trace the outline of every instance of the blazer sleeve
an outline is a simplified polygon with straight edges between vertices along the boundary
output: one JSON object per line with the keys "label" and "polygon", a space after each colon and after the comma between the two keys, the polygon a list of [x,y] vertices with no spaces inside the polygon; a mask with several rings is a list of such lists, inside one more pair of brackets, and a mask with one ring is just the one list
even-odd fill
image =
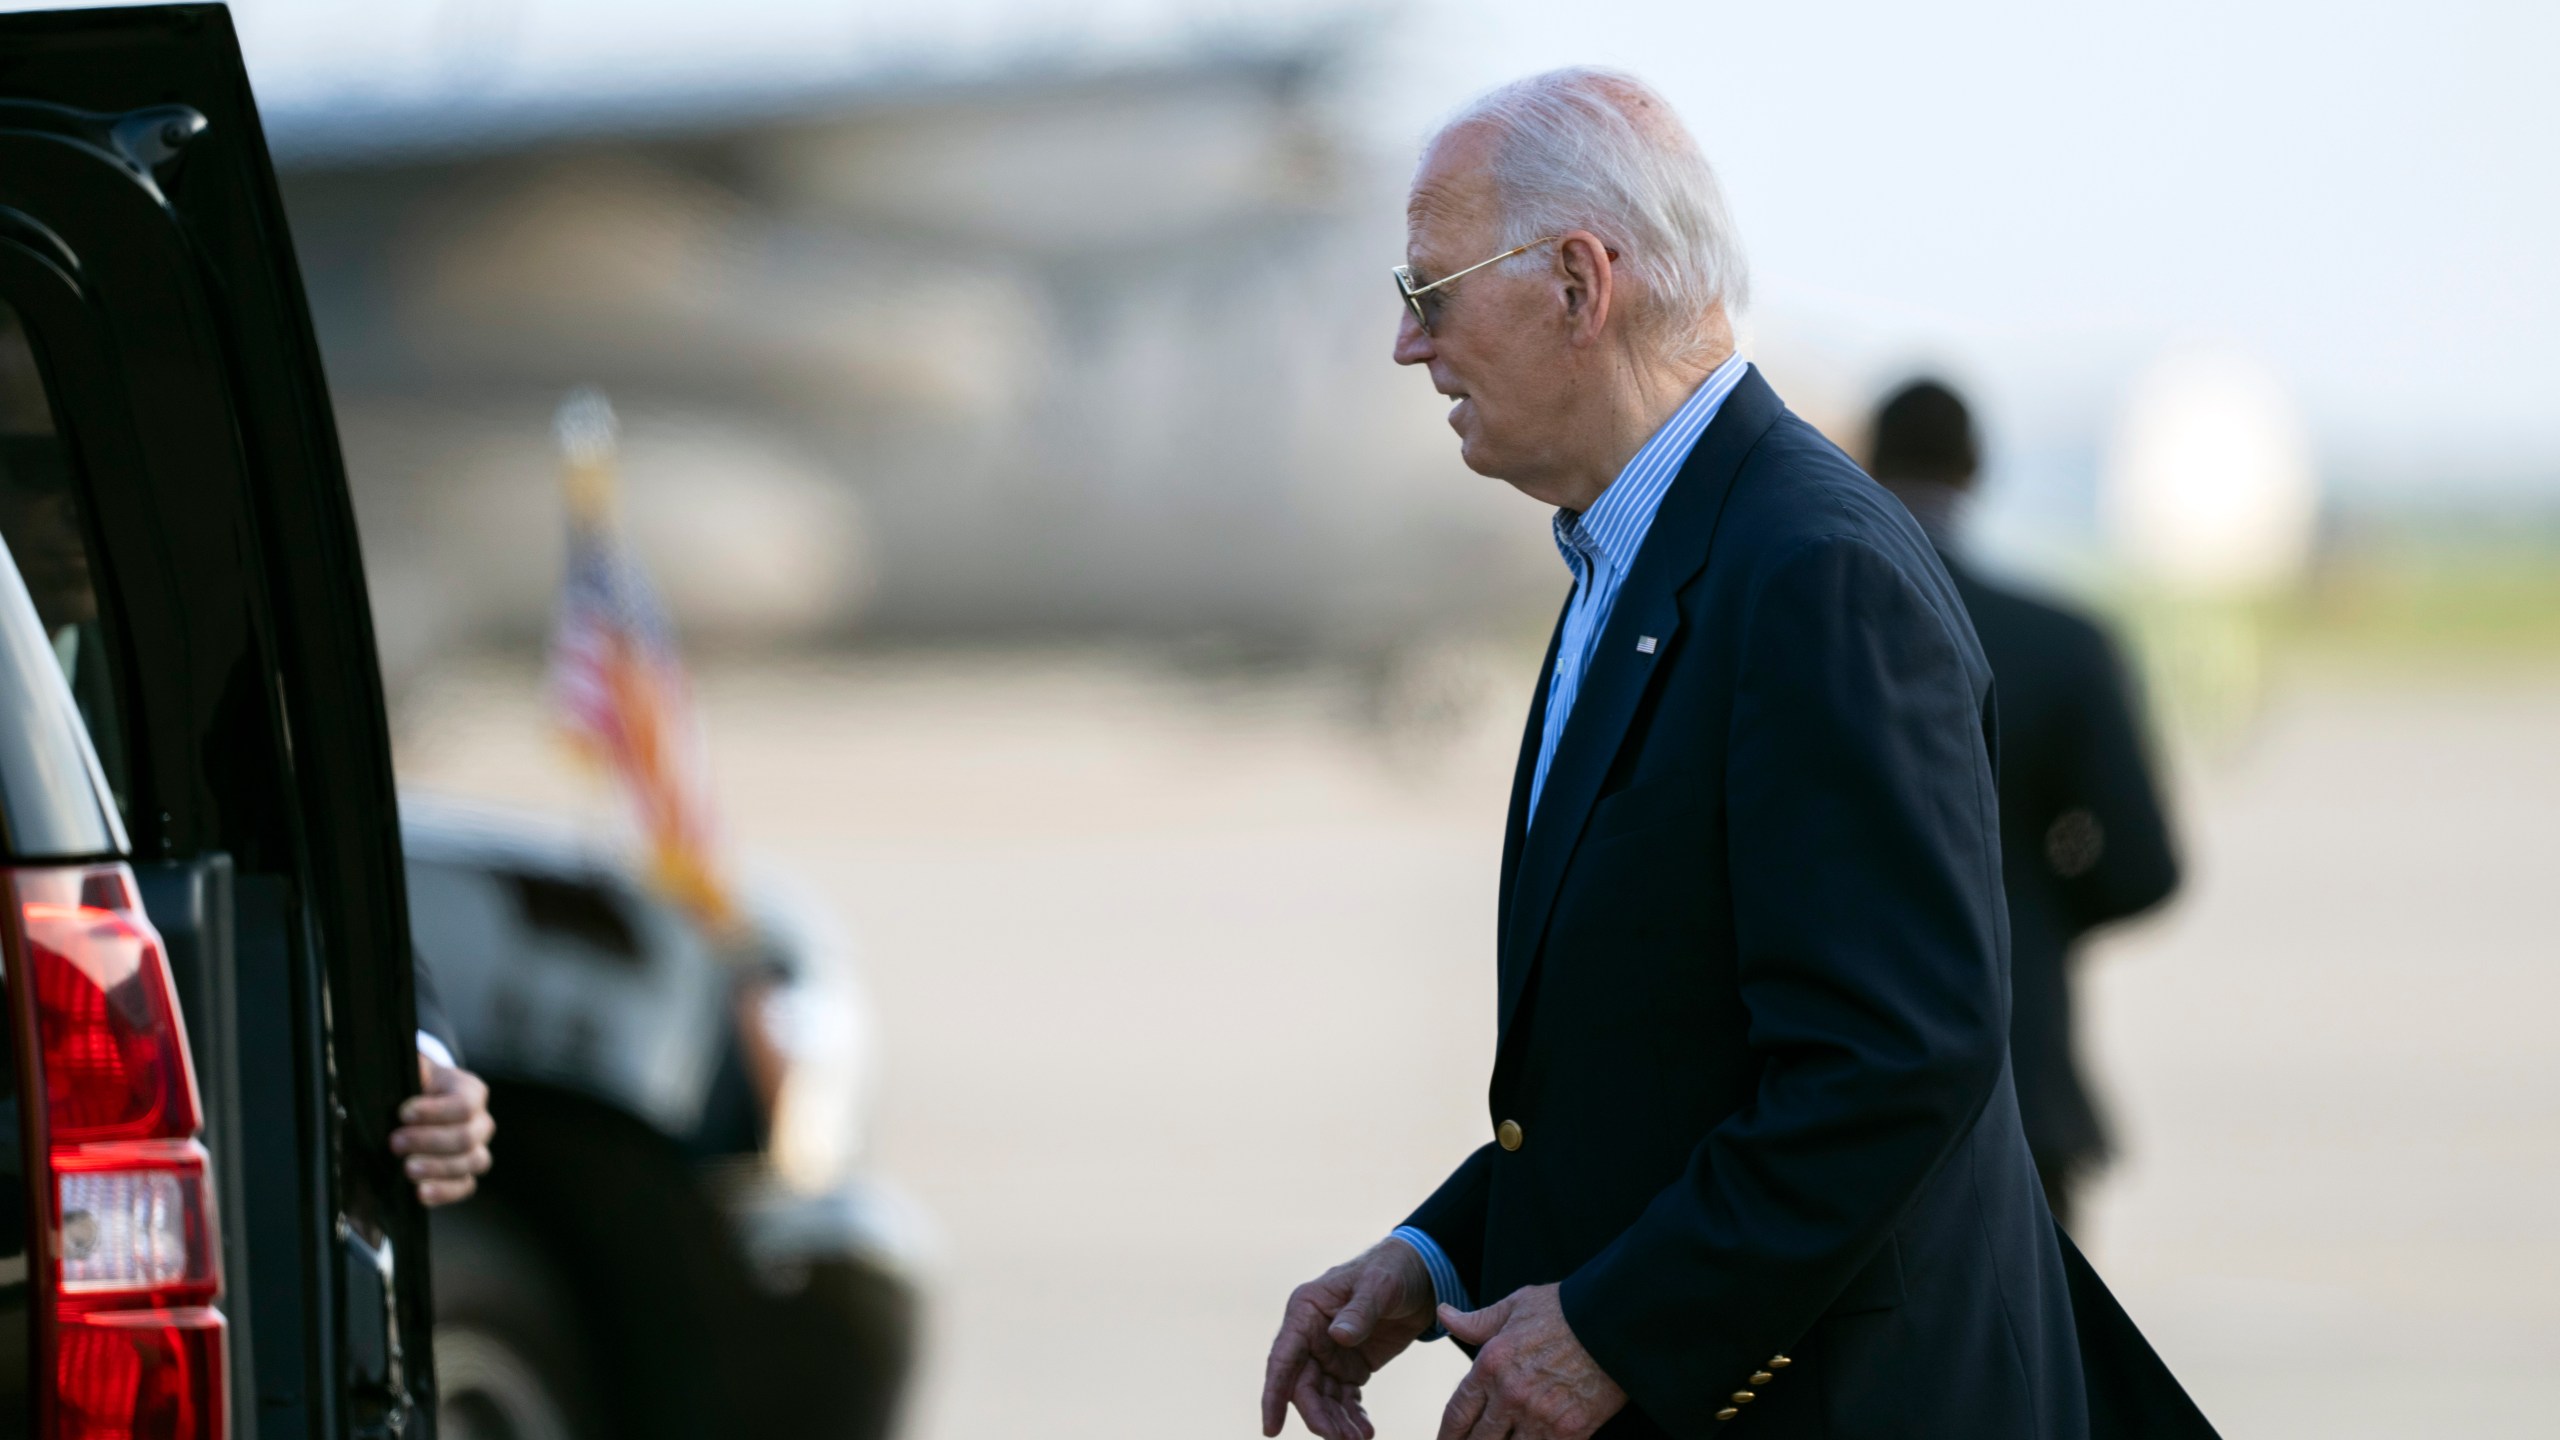
{"label": "blazer sleeve", "polygon": [[1431,1196],[1403,1222],[1431,1236],[1451,1262],[1469,1294],[1483,1300],[1483,1253],[1493,1148],[1489,1143],[1471,1154]]}
{"label": "blazer sleeve", "polygon": [[1916,577],[1862,539],[1814,539],[1770,567],[1746,616],[1726,778],[1735,961],[1758,1082],[1754,1096],[1699,1143],[1684,1170],[1615,1241],[1563,1282],[1562,1306],[1577,1337],[1634,1401],[1675,1435],[1700,1435],[1762,1360],[1796,1343],[1882,1245],[1912,1197],[1973,1124],[1997,1088],[2005,1061],[2007,1006],[1996,803],[1971,640]]}

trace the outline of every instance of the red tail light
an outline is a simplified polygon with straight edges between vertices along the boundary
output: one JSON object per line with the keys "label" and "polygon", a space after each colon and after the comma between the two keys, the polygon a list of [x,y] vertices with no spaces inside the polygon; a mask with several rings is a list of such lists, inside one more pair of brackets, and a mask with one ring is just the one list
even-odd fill
{"label": "red tail light", "polygon": [[102,1440],[149,1437],[219,1437],[223,1432],[225,1327],[219,1311],[202,1307],[173,1311],[101,1312],[66,1318],[57,1330],[48,1436]]}
{"label": "red tail light", "polygon": [[44,1206],[35,1271],[44,1298],[37,1311],[41,1369],[52,1381],[41,1393],[39,1434],[46,1440],[223,1440],[227,1348],[219,1297],[218,1241],[192,1065],[164,948],[136,901],[132,877],[123,865],[10,870],[8,899],[17,911],[11,990],[27,1071],[21,1093],[44,1101],[24,1107],[42,1163]]}

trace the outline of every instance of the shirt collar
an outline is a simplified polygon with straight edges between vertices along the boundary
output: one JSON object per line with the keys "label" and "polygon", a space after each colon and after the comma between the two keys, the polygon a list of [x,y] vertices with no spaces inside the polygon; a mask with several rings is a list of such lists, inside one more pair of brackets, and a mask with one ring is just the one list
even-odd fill
{"label": "shirt collar", "polygon": [[1632,566],[1663,498],[1696,442],[1748,369],[1748,362],[1737,352],[1713,371],[1639,449],[1589,509],[1579,513],[1559,508],[1554,521],[1556,543],[1574,569],[1577,552],[1623,576]]}

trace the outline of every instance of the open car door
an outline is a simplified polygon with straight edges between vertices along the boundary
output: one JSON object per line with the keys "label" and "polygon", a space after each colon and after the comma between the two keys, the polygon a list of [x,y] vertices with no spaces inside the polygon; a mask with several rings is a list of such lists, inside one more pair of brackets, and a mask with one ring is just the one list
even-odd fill
{"label": "open car door", "polygon": [[164,935],[195,1054],[214,1172],[231,1336],[230,1433],[269,1440],[429,1435],[433,1426],[424,1218],[386,1145],[399,1102],[418,1087],[407,919],[385,716],[353,521],[318,354],[230,15],[215,5],[0,15],[0,370],[27,371],[10,393],[42,397],[0,416],[0,524],[66,671],[127,826],[148,912]]}

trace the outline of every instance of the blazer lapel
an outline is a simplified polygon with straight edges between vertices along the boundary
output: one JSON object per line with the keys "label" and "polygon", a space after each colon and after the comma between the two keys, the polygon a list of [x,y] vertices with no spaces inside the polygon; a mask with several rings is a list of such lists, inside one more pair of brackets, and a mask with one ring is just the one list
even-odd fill
{"label": "blazer lapel", "polygon": [[[1506,880],[1500,956],[1500,1032],[1506,1036],[1539,955],[1557,891],[1611,762],[1681,623],[1677,594],[1704,566],[1726,494],[1741,462],[1782,410],[1777,398],[1755,367],[1744,376],[1701,436],[1664,499],[1594,650],[1554,758],[1535,815],[1513,825],[1519,856],[1516,872],[1508,863],[1514,845],[1506,843]],[[1512,802],[1515,817],[1524,817],[1556,642],[1552,641]],[[1639,636],[1653,636],[1654,646],[1638,650]]]}
{"label": "blazer lapel", "polygon": [[[1497,958],[1505,954],[1515,886],[1525,843],[1528,820],[1528,800],[1543,732],[1544,717],[1561,636],[1563,615],[1561,610],[1538,676],[1515,769],[1515,780],[1510,796],[1501,864],[1497,922]],[[1568,609],[1572,598],[1569,590],[1565,604]]]}

